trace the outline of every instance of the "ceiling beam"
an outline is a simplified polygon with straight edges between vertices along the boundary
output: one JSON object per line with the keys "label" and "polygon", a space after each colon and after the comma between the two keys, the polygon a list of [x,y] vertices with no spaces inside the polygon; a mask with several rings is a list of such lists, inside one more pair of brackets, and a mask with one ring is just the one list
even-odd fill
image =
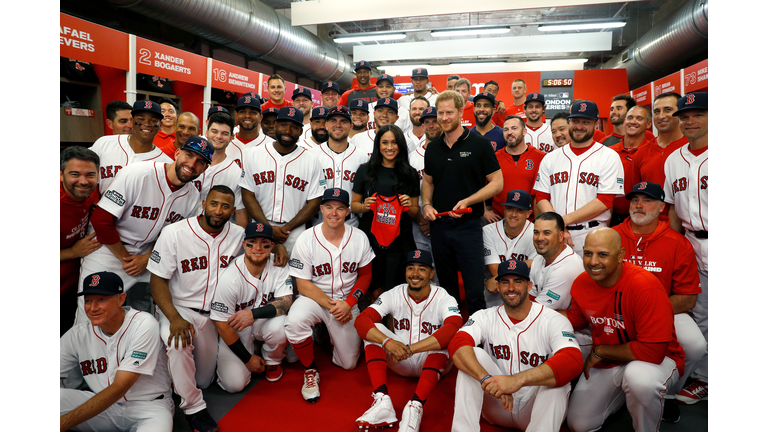
{"label": "ceiling beam", "polygon": [[506,37],[492,38],[393,43],[374,45],[361,45],[353,47],[353,58],[355,62],[362,60],[375,61],[412,60],[465,57],[470,56],[503,56],[527,54],[604,51],[610,51],[612,47],[612,32],[605,32]]}
{"label": "ceiling beam", "polygon": [[[291,2],[291,11],[292,25],[296,26],[382,19],[469,13],[557,7],[582,6],[600,4],[623,3],[627,1],[605,0],[490,0],[478,1],[456,0],[442,0],[441,2],[404,0],[388,0],[383,7],[373,6],[369,7],[346,0],[311,0]],[[627,0],[631,1],[648,1],[646,0]]]}

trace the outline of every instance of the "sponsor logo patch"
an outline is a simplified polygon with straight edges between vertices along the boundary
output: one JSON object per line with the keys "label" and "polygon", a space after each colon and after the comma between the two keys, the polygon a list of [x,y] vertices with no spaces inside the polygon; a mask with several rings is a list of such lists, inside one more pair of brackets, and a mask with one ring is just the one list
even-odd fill
{"label": "sponsor logo patch", "polygon": [[574,338],[575,340],[575,334],[571,332],[563,331],[562,332],[562,336],[568,338]]}
{"label": "sponsor logo patch", "polygon": [[624,179],[622,178],[617,178],[617,182],[618,184],[622,184],[624,183]]}
{"label": "sponsor logo patch", "polygon": [[136,350],[134,350],[131,355],[132,358],[145,359],[146,359],[147,355],[147,353]]}
{"label": "sponsor logo patch", "polygon": [[212,302],[211,307],[211,309],[222,313],[227,313],[228,311],[228,307],[224,304],[220,302]]}
{"label": "sponsor logo patch", "polygon": [[469,157],[471,154],[471,152],[460,152],[460,157]]}
{"label": "sponsor logo patch", "polygon": [[558,300],[560,299],[560,295],[559,295],[554,292],[550,290],[547,291],[546,295],[556,300]]}
{"label": "sponsor logo patch", "polygon": [[319,185],[321,186],[325,186],[327,182],[326,183],[326,179],[322,178],[321,180],[320,178]]}
{"label": "sponsor logo patch", "polygon": [[159,252],[155,250],[153,250],[150,256],[150,259],[155,262],[159,264],[161,260],[161,258]]}
{"label": "sponsor logo patch", "polygon": [[454,307],[452,306],[448,308],[449,312],[453,312],[458,313],[460,312],[458,307]]}
{"label": "sponsor logo patch", "polygon": [[294,258],[289,260],[289,264],[290,266],[301,270],[304,267],[300,260],[296,259],[298,258]]}
{"label": "sponsor logo patch", "polygon": [[125,205],[125,200],[121,194],[113,190],[109,190],[103,195],[107,198],[112,201],[116,204],[121,207]]}

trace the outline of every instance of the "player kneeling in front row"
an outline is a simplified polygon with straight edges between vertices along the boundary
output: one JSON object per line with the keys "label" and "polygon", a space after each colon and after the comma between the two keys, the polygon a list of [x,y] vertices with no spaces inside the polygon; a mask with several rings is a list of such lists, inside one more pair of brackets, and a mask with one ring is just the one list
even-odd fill
{"label": "player kneeling in front row", "polygon": [[[246,227],[243,245],[245,252],[231,263],[220,279],[211,306],[211,317],[220,336],[217,363],[218,385],[227,392],[234,393],[243,390],[250,381],[252,372],[257,373],[264,372],[266,362],[266,380],[272,382],[278,381],[284,373],[281,364],[286,355],[285,350],[288,344],[284,328],[285,318],[292,301],[293,287],[288,268],[275,266],[271,259],[271,252],[274,242],[271,225],[253,221]],[[262,350],[263,358],[254,352],[254,340],[265,341]]]}
{"label": "player kneeling in front row", "polygon": [[313,353],[312,326],[323,321],[327,327],[333,346],[333,363],[347,370],[355,368],[358,360],[361,341],[352,323],[359,313],[357,303],[367,290],[371,281],[371,265],[374,255],[366,235],[360,230],[344,223],[346,216],[350,213],[348,192],[339,188],[329,188],[324,191],[320,208],[323,216],[323,222],[304,232],[298,237],[289,262],[291,276],[295,277],[300,296],[295,301],[286,320],[285,331],[287,338],[305,369],[302,393],[304,399],[314,404],[319,398],[319,375]]}
{"label": "player kneeling in front row", "polygon": [[73,368],[79,367],[91,391],[60,388],[60,430],[93,431],[122,430],[136,430],[158,432],[171,431],[173,426],[173,402],[171,398],[171,381],[168,374],[166,353],[160,340],[158,323],[150,314],[122,306],[126,297],[122,281],[115,273],[101,272],[86,276],[82,291],[78,294],[85,297],[84,310],[89,322],[77,324],[63,335],[60,341],[60,377],[64,380]]}
{"label": "player kneeling in front row", "polygon": [[[528,293],[532,286],[529,277],[529,270],[525,262],[512,259],[501,263],[498,268],[498,289],[504,305],[475,312],[450,343],[449,350],[454,363],[459,370],[456,387],[456,396],[452,432],[480,431],[480,414],[492,424],[527,431],[559,431],[566,414],[571,381],[581,372],[583,362],[571,324],[559,313],[540,304],[531,302]],[[476,348],[481,342],[485,348]]]}
{"label": "player kneeling in front row", "polygon": [[[431,285],[430,281],[434,275],[431,253],[421,250],[408,252],[406,259],[406,284],[399,285],[381,295],[374,304],[364,310],[355,322],[355,328],[364,341],[368,369],[374,391],[373,406],[355,421],[360,428],[393,426],[397,419],[388,391],[386,382],[387,366],[401,376],[420,377],[415,392],[403,411],[399,431],[418,431],[423,411],[423,406],[431,392],[445,371],[448,360],[447,346],[462,324],[456,300],[441,287]],[[391,315],[394,325],[394,333],[378,322],[386,315]]]}

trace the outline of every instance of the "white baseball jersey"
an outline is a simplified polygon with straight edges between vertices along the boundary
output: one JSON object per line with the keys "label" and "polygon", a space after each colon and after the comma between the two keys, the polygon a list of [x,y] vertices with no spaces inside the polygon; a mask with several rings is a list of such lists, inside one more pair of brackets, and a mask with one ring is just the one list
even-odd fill
{"label": "white baseball jersey", "polygon": [[300,138],[297,143],[297,145],[303,148],[308,150],[312,150],[321,146],[323,143],[319,144],[315,142],[310,132],[309,136],[305,138]]}
{"label": "white baseball jersey", "polygon": [[[415,94],[410,95],[403,95],[398,99],[398,103],[401,108],[410,111],[410,104]],[[438,94],[430,92],[426,92],[423,96],[427,99],[432,107],[436,107],[436,101]]]}
{"label": "white baseball jersey", "polygon": [[[690,152],[689,143],[669,154],[664,167],[666,179],[664,186],[665,202],[675,206],[675,212],[680,219],[684,228],[691,231],[708,231],[708,149],[698,156]],[[706,249],[694,244],[699,268],[703,273],[708,274],[708,254]],[[706,240],[693,238],[692,242],[698,240]],[[693,236],[685,235],[689,239]]]}
{"label": "white baseball jersey", "polygon": [[534,130],[527,126],[526,127],[525,143],[531,145],[535,148],[545,153],[550,153],[558,147],[555,145],[550,126],[546,121],[540,127]]}
{"label": "white baseball jersey", "polygon": [[239,310],[248,310],[265,306],[276,298],[293,294],[293,288],[288,267],[281,267],[275,266],[270,257],[260,278],[253,276],[246,267],[245,260],[245,255],[239,255],[222,274],[212,301],[210,319],[225,322]]}
{"label": "white baseball jersey", "polygon": [[154,161],[166,163],[173,163],[172,159],[156,146],[149,152],[136,154],[129,144],[128,139],[132,136],[129,134],[124,134],[120,135],[107,135],[100,138],[89,148],[96,153],[100,159],[100,170],[99,191],[102,195],[109,187],[119,171],[134,162],[149,161]]}
{"label": "white baseball jersey", "polygon": [[511,239],[506,235],[504,226],[505,219],[501,220],[483,227],[484,258],[484,265],[495,264],[499,264],[504,261],[511,259],[515,259],[523,261],[530,259],[537,255],[533,242],[533,223],[525,219],[523,229],[517,237]]}
{"label": "white baseball jersey", "polygon": [[584,271],[582,258],[573,251],[570,246],[566,245],[564,250],[560,253],[550,265],[546,265],[544,257],[535,253],[530,269],[530,279],[533,283],[533,287],[528,293],[536,302],[554,310],[564,310],[570,307],[571,300],[570,289],[574,279]]}
{"label": "white baseball jersey", "polygon": [[335,246],[326,240],[322,232],[322,224],[302,232],[294,246],[289,264],[291,268],[290,275],[300,279],[309,280],[320,289],[332,300],[344,300],[350,295],[351,290],[358,278],[358,269],[370,263],[375,256],[367,237],[364,232],[356,228],[345,224],[345,232],[339,247]]}
{"label": "white baseball jersey", "polygon": [[409,153],[415,151],[417,148],[422,148],[422,151],[424,150],[422,147],[424,146],[426,138],[426,134],[424,134],[420,137],[415,136],[411,127],[411,130],[408,130],[405,134],[406,140],[410,140],[414,144],[414,148],[412,149],[409,148]]}
{"label": "white baseball jersey", "polygon": [[[594,142],[591,147],[580,155],[576,155],[571,148],[570,144],[557,149],[545,156],[541,162],[534,190],[550,194],[550,201],[555,211],[562,216],[580,208],[597,197],[598,194],[613,194],[620,198],[624,196],[624,175],[623,168],[618,152]],[[610,209],[607,209],[592,220],[606,224],[610,219]]]}
{"label": "white baseball jersey", "polygon": [[309,139],[311,136],[311,122],[309,122],[305,124],[304,123],[302,132],[300,140],[301,139]]}
{"label": "white baseball jersey", "polygon": [[324,189],[325,181],[321,174],[318,161],[305,149],[298,147],[290,154],[284,155],[277,152],[273,145],[267,144],[246,150],[244,157],[243,176],[240,182],[241,187],[253,192],[266,218],[270,221],[282,224],[291,221],[306,204],[310,200],[321,197]]}
{"label": "white baseball jersey", "polygon": [[141,254],[147,252],[148,248],[158,237],[163,227],[194,215],[200,204],[200,194],[191,181],[176,191],[172,191],[166,178],[166,163],[158,162],[136,162],[123,169],[103,195],[97,205],[117,218],[116,228],[121,240],[125,244],[137,247]]}
{"label": "white baseball jersey", "polygon": [[[351,198],[354,178],[360,165],[368,162],[369,158],[364,152],[357,147],[348,143],[345,151],[338,153],[334,151],[326,144],[317,147],[309,153],[317,159],[325,182],[325,188],[340,188],[348,192]],[[354,223],[358,217],[353,211],[347,223]]]}
{"label": "white baseball jersey", "polygon": [[219,234],[213,237],[201,227],[196,216],[164,229],[157,241],[148,261],[147,269],[152,273],[169,281],[169,286],[174,305],[209,312],[211,302],[220,279],[230,262],[238,255],[242,253],[242,243],[244,236],[244,229],[237,225],[227,222]]}
{"label": "white baseball jersey", "polygon": [[75,325],[60,338],[60,379],[66,379],[69,371],[76,367],[81,371],[85,381],[93,392],[98,393],[108,387],[114,381],[117,370],[141,374],[138,379],[117,403],[132,401],[151,401],[161,396],[170,397],[171,381],[168,371],[165,349],[160,338],[158,322],[148,313],[125,307],[125,318],[119,330],[111,336],[104,334],[100,327],[93,327],[90,321]]}
{"label": "white baseball jersey", "polygon": [[[476,345],[483,343],[484,351],[489,354],[502,373],[512,375],[537,367],[558,351],[566,347],[578,348],[572,326],[566,317],[555,311],[533,302],[528,316],[517,324],[513,324],[506,312],[503,305],[478,311],[474,313],[459,331],[467,333],[474,341]],[[533,393],[534,387],[524,387],[515,394],[525,401],[527,394]]]}
{"label": "white baseball jersey", "polygon": [[242,170],[237,162],[227,155],[225,160],[215,165],[209,165],[205,172],[192,182],[196,188],[200,191],[200,201],[196,214],[201,214],[203,210],[201,201],[206,199],[209,192],[214,185],[224,185],[229,187],[235,193],[235,210],[244,209],[239,182],[242,176]]}
{"label": "white baseball jersey", "polygon": [[274,140],[268,136],[261,129],[259,135],[254,139],[246,143],[245,143],[238,137],[236,131],[233,139],[226,148],[226,153],[227,157],[233,159],[242,169],[243,156],[247,148],[256,147],[266,143],[268,144],[274,142]]}
{"label": "white baseball jersey", "polygon": [[431,291],[428,297],[417,303],[409,296],[409,289],[407,284],[401,284],[384,293],[370,306],[381,316],[391,315],[395,334],[400,340],[407,344],[413,344],[430,336],[441,327],[447,318],[451,316],[460,317],[459,309],[456,301],[444,288],[434,285],[430,286]]}

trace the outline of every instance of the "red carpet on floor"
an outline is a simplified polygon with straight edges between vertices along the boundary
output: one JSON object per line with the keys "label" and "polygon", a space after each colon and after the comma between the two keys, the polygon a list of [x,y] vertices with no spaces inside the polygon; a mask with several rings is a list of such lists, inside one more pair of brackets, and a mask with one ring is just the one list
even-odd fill
{"label": "red carpet on floor", "polygon": [[[300,390],[303,383],[303,369],[299,362],[292,364],[284,364],[285,371],[282,379],[274,383],[261,379],[243,399],[218,422],[221,432],[254,430],[259,431],[306,431],[319,432],[358,431],[354,421],[369,408],[372,402],[372,389],[362,353],[357,369],[346,371],[331,363],[331,348],[327,345],[319,347],[315,345],[316,360],[320,374],[320,387],[321,397],[317,403],[311,404],[303,400]],[[420,431],[450,431],[454,408],[454,400],[457,369],[453,367],[437,385],[426,403]],[[404,378],[388,370],[388,387],[399,421],[404,406],[412,396],[417,384],[417,378]],[[481,431],[488,432],[509,430],[493,426],[481,419]],[[386,431],[397,431],[397,426]]]}

